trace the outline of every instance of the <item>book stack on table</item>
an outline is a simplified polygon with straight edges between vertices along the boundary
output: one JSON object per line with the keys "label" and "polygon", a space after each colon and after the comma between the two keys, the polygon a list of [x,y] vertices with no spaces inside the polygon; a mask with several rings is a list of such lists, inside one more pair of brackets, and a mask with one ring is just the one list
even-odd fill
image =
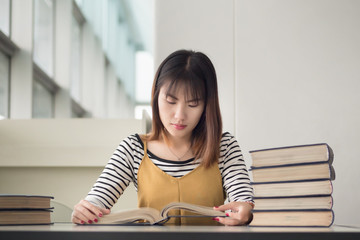
{"label": "book stack on table", "polygon": [[254,199],[255,203],[254,214],[254,218],[250,226],[264,226],[327,227],[332,225],[334,219],[332,191],[333,191],[332,182],[335,178],[335,172],[332,164],[334,156],[332,149],[328,144],[324,143],[307,145],[285,147],[250,151],[252,165],[250,169],[253,177]]}
{"label": "book stack on table", "polygon": [[53,197],[47,196],[23,195],[14,195],[0,194],[0,225],[8,225],[47,224],[51,224],[51,220],[50,213],[52,212],[52,208],[50,206],[50,202]]}

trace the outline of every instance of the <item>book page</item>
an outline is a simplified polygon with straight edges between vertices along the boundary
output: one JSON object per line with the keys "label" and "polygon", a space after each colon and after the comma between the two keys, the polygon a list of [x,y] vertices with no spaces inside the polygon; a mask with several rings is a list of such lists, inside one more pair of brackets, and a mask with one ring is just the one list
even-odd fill
{"label": "book page", "polygon": [[172,209],[181,209],[186,210],[191,212],[196,213],[200,215],[212,217],[226,217],[226,214],[223,212],[214,210],[212,207],[209,207],[191,204],[187,203],[179,202],[173,202],[165,206],[161,212],[161,217],[162,215],[165,219],[168,215],[168,212]]}

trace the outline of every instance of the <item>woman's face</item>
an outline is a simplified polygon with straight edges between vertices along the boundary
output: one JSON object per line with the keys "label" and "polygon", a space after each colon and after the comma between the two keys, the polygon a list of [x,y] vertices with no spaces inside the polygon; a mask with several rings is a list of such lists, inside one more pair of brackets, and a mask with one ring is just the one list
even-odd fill
{"label": "woman's face", "polygon": [[[186,88],[181,84],[176,88],[175,92],[171,94],[167,94],[168,84],[164,84],[160,90],[158,102],[159,112],[162,123],[165,128],[170,136],[169,137],[190,139],[192,132],[198,123],[202,114],[204,110],[204,104],[203,100],[193,99],[190,96],[190,94],[186,94]],[[189,99],[186,99],[186,96],[189,96]]]}

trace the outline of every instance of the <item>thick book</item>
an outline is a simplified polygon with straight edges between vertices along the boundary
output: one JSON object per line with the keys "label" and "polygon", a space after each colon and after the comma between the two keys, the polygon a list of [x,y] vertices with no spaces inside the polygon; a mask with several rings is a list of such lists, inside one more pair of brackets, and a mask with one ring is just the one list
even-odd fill
{"label": "thick book", "polygon": [[250,153],[252,160],[252,167],[276,166],[296,164],[302,163],[321,162],[325,162],[331,165],[333,161],[334,156],[333,152],[331,148],[328,144],[324,143],[320,143],[318,144],[314,144],[282,147],[250,151]]}
{"label": "thick book", "polygon": [[50,203],[53,198],[52,196],[27,195],[20,195],[4,194],[0,194],[0,209],[49,209],[50,207]]}
{"label": "thick book", "polygon": [[283,197],[306,196],[329,195],[331,195],[333,191],[333,186],[331,180],[320,180],[318,181],[301,181],[289,182],[267,183],[260,183],[252,182],[252,186],[254,190],[254,195],[257,197]]}
{"label": "thick book", "polygon": [[333,199],[331,195],[326,196],[318,196],[296,197],[278,197],[264,198],[254,197],[255,205],[255,210],[299,210],[306,209],[323,210],[327,209],[328,210],[332,209],[333,203]]}
{"label": "thick book", "polygon": [[[106,215],[99,219],[98,224],[126,224],[139,222],[148,224],[153,225],[160,225],[166,223],[170,218],[175,217],[226,217],[226,214],[224,212],[213,210],[213,207],[208,207],[191,204],[182,202],[173,202],[168,204],[160,211],[153,208],[141,208],[129,210],[125,210],[116,212]],[[178,210],[184,210],[193,214],[185,215],[170,215],[168,212],[175,209]]]}
{"label": "thick book", "polygon": [[276,182],[289,181],[312,180],[322,180],[326,179],[333,180],[335,179],[335,172],[333,166],[326,163],[308,163],[306,164],[302,164],[281,166],[261,167],[253,167],[249,170],[252,171],[253,181],[256,182]]}
{"label": "thick book", "polygon": [[292,211],[286,210],[282,211],[280,210],[276,211],[264,210],[265,211],[257,210],[253,210],[253,219],[249,226],[270,227],[328,227],[332,225],[334,220],[334,212],[331,210],[298,210]]}
{"label": "thick book", "polygon": [[26,209],[22,210],[18,209],[1,209],[0,212],[0,225],[24,225],[45,224],[51,224],[51,218],[50,214],[52,211],[48,209],[38,209],[34,210],[30,209]]}

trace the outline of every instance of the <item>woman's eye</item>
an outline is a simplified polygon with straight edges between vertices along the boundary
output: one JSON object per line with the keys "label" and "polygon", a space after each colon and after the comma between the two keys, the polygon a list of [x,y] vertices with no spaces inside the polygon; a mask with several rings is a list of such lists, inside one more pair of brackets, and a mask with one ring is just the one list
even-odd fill
{"label": "woman's eye", "polygon": [[193,108],[198,106],[198,103],[196,102],[192,103],[188,103],[190,104],[188,106]]}

